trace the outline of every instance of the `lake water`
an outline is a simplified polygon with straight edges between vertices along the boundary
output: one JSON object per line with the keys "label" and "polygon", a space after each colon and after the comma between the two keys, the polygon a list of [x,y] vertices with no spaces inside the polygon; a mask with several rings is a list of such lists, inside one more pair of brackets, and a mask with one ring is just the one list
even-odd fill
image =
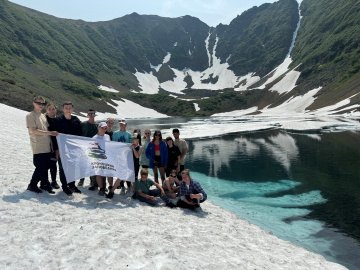
{"label": "lake water", "polygon": [[[350,269],[360,269],[360,139],[360,131],[351,131],[311,134],[295,134],[277,130],[270,130],[262,132],[240,133],[211,138],[187,140],[189,147],[185,167],[191,169],[191,176],[200,182],[207,193],[209,200],[218,205],[234,212],[241,217],[271,232],[278,237],[322,255],[328,260],[339,263]],[[168,119],[129,120],[129,131],[135,127],[160,129],[167,133],[174,127],[186,128],[187,123],[195,120],[186,118],[172,118]]]}

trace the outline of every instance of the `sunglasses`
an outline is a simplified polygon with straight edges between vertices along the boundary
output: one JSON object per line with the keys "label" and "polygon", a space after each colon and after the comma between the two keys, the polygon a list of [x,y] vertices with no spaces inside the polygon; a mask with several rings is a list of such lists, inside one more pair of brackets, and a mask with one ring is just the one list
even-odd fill
{"label": "sunglasses", "polygon": [[47,103],[37,102],[33,102],[36,104],[40,106],[45,106],[46,104]]}
{"label": "sunglasses", "polygon": [[95,113],[88,113],[88,115],[95,115]]}
{"label": "sunglasses", "polygon": [[175,175],[171,175],[169,176],[175,178],[177,176]]}
{"label": "sunglasses", "polygon": [[146,135],[150,135],[152,133],[145,133]]}
{"label": "sunglasses", "polygon": [[160,134],[154,134],[154,136],[160,136]]}

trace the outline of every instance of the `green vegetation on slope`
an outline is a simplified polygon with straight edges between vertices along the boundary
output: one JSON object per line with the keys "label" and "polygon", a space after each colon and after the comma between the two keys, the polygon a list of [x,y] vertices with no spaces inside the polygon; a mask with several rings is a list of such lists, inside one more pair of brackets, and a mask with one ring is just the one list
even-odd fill
{"label": "green vegetation on slope", "polygon": [[283,61],[289,50],[294,32],[299,21],[298,8],[298,4],[296,0],[281,0],[272,4],[264,4],[259,7],[254,7],[246,11],[232,21],[229,26],[218,26],[217,31],[220,38],[217,49],[217,55],[223,61],[231,55],[229,60],[230,68],[238,75],[245,75],[251,72],[256,72],[257,75],[264,76]]}
{"label": "green vegetation on slope", "polygon": [[[323,86],[322,90],[319,97],[309,109],[316,108],[332,104],[338,101],[346,98],[359,92],[360,88],[360,20],[360,0],[303,0],[301,4],[301,14],[303,17],[294,49],[293,48],[292,57],[294,61],[293,66],[301,64],[298,69],[302,72],[298,82],[300,88],[307,90]],[[348,87],[341,87],[346,84]]]}

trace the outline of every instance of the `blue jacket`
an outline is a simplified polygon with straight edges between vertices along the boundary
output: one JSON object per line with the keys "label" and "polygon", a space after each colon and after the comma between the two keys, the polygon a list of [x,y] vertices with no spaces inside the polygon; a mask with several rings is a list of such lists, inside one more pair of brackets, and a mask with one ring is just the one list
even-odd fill
{"label": "blue jacket", "polygon": [[[152,140],[152,142],[149,143],[146,149],[146,156],[149,160],[149,168],[154,168],[155,153],[155,145]],[[166,166],[168,162],[168,152],[166,144],[164,141],[160,141],[159,145],[160,147],[161,162],[162,166]]]}

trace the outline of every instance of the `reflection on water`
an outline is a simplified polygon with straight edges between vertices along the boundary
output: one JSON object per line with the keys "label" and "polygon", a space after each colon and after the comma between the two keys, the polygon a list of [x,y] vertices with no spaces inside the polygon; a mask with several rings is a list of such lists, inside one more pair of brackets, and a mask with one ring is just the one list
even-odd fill
{"label": "reflection on water", "polygon": [[360,240],[359,224],[360,218],[360,151],[359,143],[360,134],[355,132],[316,134],[307,135],[303,134],[291,134],[281,131],[273,130],[271,131],[247,134],[229,135],[219,138],[189,141],[189,152],[185,165],[194,172],[192,176],[200,181],[209,194],[209,199],[221,206],[232,211],[278,236],[324,256],[329,260],[338,262],[351,269],[360,269],[360,249],[359,242],[354,239]]}

